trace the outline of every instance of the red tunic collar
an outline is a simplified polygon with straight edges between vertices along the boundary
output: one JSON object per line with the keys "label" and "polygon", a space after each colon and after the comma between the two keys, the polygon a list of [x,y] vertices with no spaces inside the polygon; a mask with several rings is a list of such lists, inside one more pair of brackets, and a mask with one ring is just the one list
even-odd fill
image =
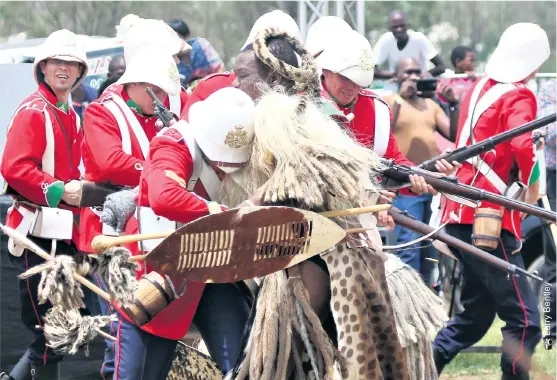
{"label": "red tunic collar", "polygon": [[56,104],[60,101],[47,84],[41,82],[38,88],[38,91],[42,96],[45,99],[55,107],[56,107]]}

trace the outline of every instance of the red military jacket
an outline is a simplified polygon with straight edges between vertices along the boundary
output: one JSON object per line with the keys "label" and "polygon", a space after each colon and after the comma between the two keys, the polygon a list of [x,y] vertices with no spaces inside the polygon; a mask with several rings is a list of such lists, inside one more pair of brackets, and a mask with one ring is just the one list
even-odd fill
{"label": "red military jacket", "polygon": [[[536,119],[537,105],[535,95],[522,83],[515,83],[517,88],[502,95],[480,116],[473,130],[474,142],[479,142],[492,136],[514,128]],[[479,156],[508,186],[511,181],[509,177],[513,163],[515,160],[521,173],[520,181],[526,184],[532,184],[539,179],[539,169],[536,158],[534,145],[530,134],[523,134],[495,147],[495,154],[491,151]],[[480,173],[473,184],[472,179],[478,171],[467,161],[456,173],[457,177],[461,183],[471,185],[475,187],[499,194],[498,189]],[[474,220],[474,209],[448,200],[443,215],[443,222],[449,221],[451,212],[455,212],[459,218],[458,222],[453,220],[448,223],[473,224]],[[512,233],[517,239],[521,239],[519,212],[505,209],[502,224],[502,228]],[[482,82],[478,82],[465,96],[461,104],[461,111],[456,142],[459,141],[463,132],[463,127],[468,116],[472,94],[474,90]],[[487,91],[499,82],[489,79],[479,94],[478,104]],[[488,202],[482,202],[479,207],[486,208],[503,209],[499,206]],[[470,138],[465,144],[470,146]]]}
{"label": "red military jacket", "polygon": [[[359,143],[374,150],[378,155],[387,159],[392,159],[399,165],[415,166],[399,149],[390,126],[392,116],[388,104],[376,94],[369,90],[362,89],[352,106],[344,108],[337,106],[345,115],[354,114],[354,119],[349,122],[347,126]],[[322,89],[321,94],[324,98],[331,99],[322,82]],[[400,189],[400,193],[407,195],[416,195],[408,189]],[[385,106],[380,112],[376,112],[376,101],[381,107]]]}
{"label": "red military jacket", "polygon": [[[343,108],[337,105],[342,112],[346,115],[353,114],[355,118],[347,124],[350,130],[359,143],[373,149],[381,156],[387,159],[393,159],[398,164],[402,165],[415,166],[415,164],[408,160],[405,156],[399,149],[394,136],[390,127],[391,117],[390,108],[388,104],[376,94],[369,90],[365,89],[360,91],[354,104],[350,107]],[[387,107],[388,112],[384,112],[380,115],[376,110],[376,100]],[[326,98],[330,98],[323,84],[321,95]],[[378,147],[379,140],[385,141],[383,149]]]}
{"label": "red military jacket", "polygon": [[216,73],[203,78],[198,84],[190,95],[186,104],[183,109],[181,116],[181,119],[188,121],[188,113],[191,105],[198,101],[204,100],[213,93],[225,87],[231,87],[236,77],[233,72],[224,72],[222,73]]}
{"label": "red military jacket", "polygon": [[[186,191],[186,185],[193,172],[194,164],[189,150],[182,135],[176,128],[171,127],[162,131],[153,139],[150,145],[149,156],[145,164],[145,168],[142,174],[138,202],[138,206],[150,207],[155,214],[176,222],[187,223],[203,216],[209,215],[208,196],[202,184],[198,181],[193,192]],[[204,283],[189,282],[184,295],[173,302],[154,317],[152,321],[140,327],[143,330],[157,336],[175,340],[181,339],[188,331],[204,288]]]}
{"label": "red military jacket", "polygon": [[[134,187],[138,186],[142,168],[145,159],[139,139],[134,133],[130,123],[122,112],[128,126],[131,154],[124,152],[122,135],[117,121],[113,114],[107,109],[106,102],[115,96],[120,96],[126,103],[130,100],[122,85],[112,85],[102,94],[100,98],[89,104],[85,112],[83,127],[84,132],[83,151],[83,161],[85,168],[85,179],[94,182]],[[102,224],[99,217],[99,213],[89,208],[83,208],[81,216],[81,234],[80,249],[87,252],[92,252],[91,243],[94,237],[102,233]],[[157,117],[148,117],[140,114],[130,107],[141,127],[147,140],[144,149],[148,151],[148,143],[159,132],[155,125]],[[125,234],[137,233],[137,224],[133,218],[126,228]],[[181,109],[185,104],[188,96],[183,88],[181,94]],[[165,102],[165,106],[169,108],[169,98]],[[131,245],[132,252],[136,245]]]}
{"label": "red military jacket", "polygon": [[[80,179],[80,173],[79,169],[81,153],[82,132],[80,126],[79,118],[70,105],[67,113],[56,107],[58,99],[44,82],[28,97],[20,105],[12,118],[11,125],[8,131],[0,168],[0,172],[9,186],[22,196],[31,202],[38,205],[47,206],[45,187],[58,181],[67,182]],[[24,216],[12,207],[8,212],[6,224],[15,229],[21,222]],[[43,157],[46,153],[53,154],[53,173],[49,175],[43,168]],[[46,118],[47,113],[52,125],[53,145],[47,145]],[[74,224],[73,239],[76,244],[79,240],[78,227]],[[62,204],[60,206],[78,213],[80,209]],[[54,149],[47,153],[48,146]]]}

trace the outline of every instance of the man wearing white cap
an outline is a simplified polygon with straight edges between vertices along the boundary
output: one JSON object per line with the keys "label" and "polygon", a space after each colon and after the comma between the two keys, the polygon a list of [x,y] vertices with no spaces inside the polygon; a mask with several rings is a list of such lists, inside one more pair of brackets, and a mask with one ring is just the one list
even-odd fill
{"label": "man wearing white cap", "polygon": [[[141,162],[145,159],[149,142],[158,130],[155,126],[156,119],[153,115],[152,102],[145,90],[150,81],[165,82],[168,90],[161,94],[160,100],[178,118],[187,100],[187,93],[180,87],[178,73],[170,61],[176,58],[167,59],[154,56],[174,57],[178,54],[192,49],[167,24],[160,20],[137,18],[124,37],[124,54],[127,66],[124,81],[120,80],[106,89],[97,101],[90,104],[93,108],[84,117],[84,156],[85,176],[96,182],[109,182],[114,185],[138,186]],[[82,212],[81,218],[83,234],[80,246],[81,251],[92,252],[90,245],[93,238],[101,233],[102,229],[98,211],[86,208]],[[135,86],[129,82],[131,77],[136,84],[142,84],[139,91],[133,89],[134,95],[130,97],[123,84],[128,84],[128,90]],[[112,99],[119,103],[119,107],[107,106],[104,102]],[[139,55],[132,67],[129,63]],[[122,131],[129,130],[129,134],[122,135]],[[151,67],[148,62],[157,62]],[[122,128],[127,123],[129,128]],[[174,79],[178,80],[177,88]],[[130,69],[132,73],[126,74]]]}
{"label": "man wearing white cap", "polygon": [[[362,35],[354,30],[344,31],[326,45],[318,58],[317,63],[322,71],[321,81],[323,97],[333,100],[345,115],[353,114],[353,120],[349,121],[347,126],[361,144],[372,147],[379,156],[388,159],[393,159],[397,164],[415,166],[415,164],[408,160],[399,149],[391,129],[391,111],[387,103],[377,95],[366,88],[371,85],[374,75],[373,53],[369,41]],[[436,193],[434,189],[427,185],[422,177],[414,175],[409,178],[412,182],[411,191],[416,194]],[[449,174],[453,169],[452,165],[443,160],[437,164],[438,171]],[[379,222],[384,225],[394,226],[392,219],[385,213],[379,213]],[[404,189],[400,192],[408,194],[408,190]]]}
{"label": "man wearing white cap", "polygon": [[[64,29],[53,32],[45,41],[35,59],[34,66],[35,79],[39,87],[19,105],[10,122],[0,170],[7,184],[6,193],[11,195],[16,202],[8,211],[5,224],[27,236],[47,252],[70,255],[76,254],[79,234],[73,220],[74,214],[78,214],[81,191],[80,173],[79,169],[82,135],[79,118],[68,101],[71,91],[80,85],[87,72],[86,55],[74,33]],[[37,292],[40,276],[35,276],[19,282],[22,322],[35,336],[27,352],[28,358],[23,358],[12,371],[10,375],[0,374],[0,379],[59,379],[59,362],[63,358],[45,345],[45,338],[41,329],[42,319],[51,306],[49,302],[39,305],[37,298]],[[44,263],[42,259],[10,239],[7,244],[12,263],[21,273],[34,266]]]}
{"label": "man wearing white cap", "polygon": [[[138,202],[142,232],[153,232],[161,228],[177,228],[176,223],[187,223],[203,216],[220,212],[227,209],[210,199],[223,200],[223,186],[221,182],[226,175],[237,170],[248,160],[250,143],[253,138],[254,103],[244,92],[233,88],[226,88],[216,92],[203,101],[197,103],[190,109],[190,124],[182,120],[162,130],[151,142],[145,170],[142,174]],[[128,380],[140,379],[161,380],[166,379],[178,340],[184,337],[193,320],[200,332],[212,358],[223,372],[230,370],[239,355],[243,329],[248,317],[249,307],[242,293],[232,284],[206,284],[189,282],[184,294],[156,315],[150,322],[138,327],[123,313],[118,326],[118,339],[115,356],[119,358],[116,366],[115,379]],[[161,241],[154,241],[152,248]]]}
{"label": "man wearing white cap", "polygon": [[[452,250],[465,267],[461,300],[466,308],[454,317],[438,334],[434,342],[434,351],[438,373],[460,352],[480,340],[489,329],[496,315],[506,323],[503,329],[502,379],[529,379],[532,353],[541,338],[540,317],[536,300],[525,277],[510,277],[497,271],[488,270],[483,263],[457,250]],[[536,97],[525,84],[532,78],[551,54],[547,35],[537,24],[519,23],[511,26],[503,33],[498,45],[486,66],[486,74],[463,99],[457,137],[458,147],[469,145],[534,120],[536,116]],[[540,172],[537,163],[534,144],[530,134],[524,134],[502,144],[497,145],[494,150],[467,161],[457,173],[459,181],[492,192],[512,197],[518,181],[526,184],[523,194],[525,203],[537,204]],[[469,244],[481,244],[472,233],[486,235],[494,241],[490,253],[520,268],[525,268],[520,252],[521,242],[520,220],[526,216],[484,201],[475,209],[448,200],[444,211],[443,222],[449,221],[449,213],[456,212],[459,217],[459,221],[450,221],[446,228],[448,233]],[[479,230],[481,226],[474,221],[487,213],[500,216],[496,219],[490,218],[493,230],[501,231],[498,235]],[[520,171],[520,178],[515,178],[510,174],[515,163]]]}
{"label": "man wearing white cap", "polygon": [[[126,63],[129,63],[136,54],[147,51],[153,54],[164,54],[173,56],[176,63],[179,62],[178,55],[184,54],[190,52],[192,48],[187,42],[180,38],[176,32],[162,20],[140,18],[131,25],[124,38],[124,55]],[[165,105],[176,115],[180,116],[183,106],[187,100],[187,92],[182,88],[179,94],[170,95]]]}
{"label": "man wearing white cap", "polygon": [[321,54],[327,45],[330,45],[332,39],[336,38],[343,33],[349,33],[353,30],[347,22],[341,18],[336,16],[325,16],[320,18],[311,25],[308,31],[305,43],[305,47],[312,56],[316,58]]}
{"label": "man wearing white cap", "polygon": [[[146,90],[151,88],[160,101],[168,104],[168,97],[179,95],[181,89],[176,65],[171,55],[161,53],[157,54],[152,51],[144,51],[136,54],[128,64],[125,72],[118,81],[87,107],[84,118],[83,162],[85,169],[84,175],[87,180],[100,184],[133,187],[138,186],[142,168],[149,149],[149,143],[159,130],[156,124],[158,119],[154,114],[153,102]],[[91,243],[94,237],[103,233],[109,233],[100,221],[101,209],[93,207],[81,209],[81,231],[80,250],[92,253]],[[111,352],[113,343],[107,341],[107,351],[102,371],[104,376],[110,376],[114,367],[114,358]],[[137,233],[137,223],[134,217],[127,225],[126,233]],[[104,300],[99,299],[103,313],[108,316],[111,312],[110,307]],[[138,253],[137,245],[131,246],[133,253]],[[99,279],[99,286],[103,286]]]}
{"label": "man wearing white cap", "polygon": [[[248,61],[255,63],[255,57],[252,50],[252,45],[257,34],[262,31],[268,28],[277,28],[286,32],[293,37],[300,39],[300,31],[294,19],[286,13],[280,10],[274,10],[259,17],[254,24],[247,39],[241,49],[240,53],[236,59],[236,63],[246,61],[241,58],[248,58]],[[190,95],[182,114],[181,118],[188,121],[188,113],[189,109],[195,102],[206,99],[209,95],[222,88],[233,86],[238,86],[237,82],[247,76],[243,68],[240,74],[243,78],[237,79],[237,75],[236,71],[213,74],[202,79]],[[294,51],[284,51],[289,49],[283,44],[282,50],[277,42],[271,43],[269,47],[272,53],[283,61],[290,52],[295,56]]]}
{"label": "man wearing white cap", "polygon": [[[150,54],[162,54],[172,56],[177,64],[179,61],[177,56],[191,51],[191,46],[179,37],[177,33],[162,20],[137,18],[132,18],[133,22],[130,21],[128,28],[123,38],[123,45],[125,61],[127,65],[136,54],[143,52],[150,52]],[[180,92],[176,94],[169,95],[164,105],[179,117],[188,98],[187,92],[182,88]],[[122,87],[115,83],[107,88],[105,91],[119,93]],[[136,15],[128,15],[127,17]]]}

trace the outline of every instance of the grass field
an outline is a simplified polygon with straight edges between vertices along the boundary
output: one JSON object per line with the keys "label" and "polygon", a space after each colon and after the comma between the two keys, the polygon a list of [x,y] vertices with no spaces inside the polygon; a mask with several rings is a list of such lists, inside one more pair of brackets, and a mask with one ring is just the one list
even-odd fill
{"label": "grass field", "polygon": [[[460,353],[444,370],[440,380],[470,380],[474,379],[489,380],[500,380],[501,376],[500,365],[500,354],[474,353]],[[531,380],[553,380],[557,379],[556,372],[557,351],[554,343],[553,349],[549,350],[544,349],[543,340],[536,350],[533,359],[533,368],[530,374]],[[501,329],[505,323],[497,318],[493,325],[486,335],[476,346],[499,346],[502,340]]]}

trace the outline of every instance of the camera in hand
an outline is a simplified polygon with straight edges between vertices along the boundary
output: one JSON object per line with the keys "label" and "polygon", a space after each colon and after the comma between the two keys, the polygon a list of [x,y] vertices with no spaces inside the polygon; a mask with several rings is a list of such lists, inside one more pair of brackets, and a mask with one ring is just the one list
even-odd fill
{"label": "camera in hand", "polygon": [[438,79],[436,78],[425,78],[417,80],[416,85],[417,83],[417,91],[421,92],[420,97],[429,98],[434,96],[437,88]]}

